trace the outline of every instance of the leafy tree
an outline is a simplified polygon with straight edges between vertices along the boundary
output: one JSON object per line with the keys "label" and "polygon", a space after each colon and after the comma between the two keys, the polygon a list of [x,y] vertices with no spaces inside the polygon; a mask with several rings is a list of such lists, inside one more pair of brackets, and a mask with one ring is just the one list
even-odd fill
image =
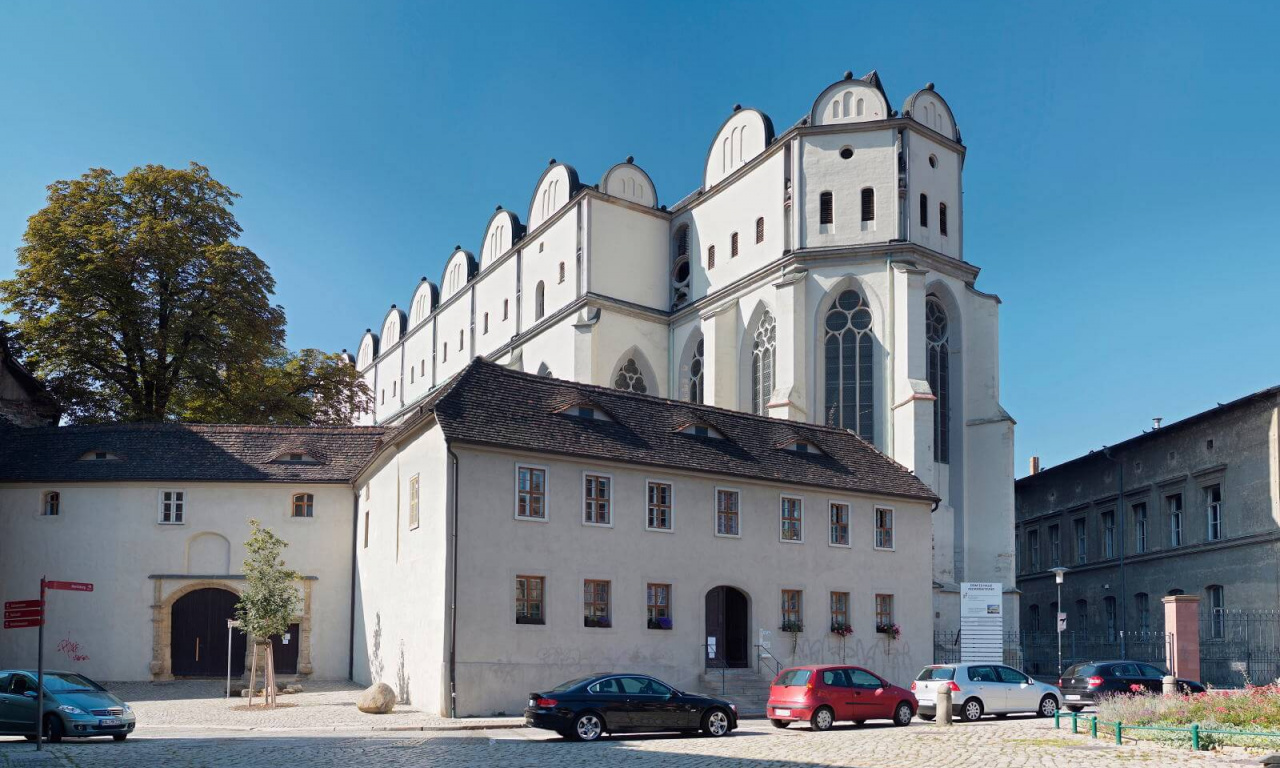
{"label": "leafy tree", "polygon": [[[245,587],[236,608],[236,616],[244,630],[254,638],[254,667],[256,671],[258,642],[285,634],[298,610],[301,602],[296,583],[302,577],[299,573],[286,567],[281,555],[288,544],[252,518],[249,523],[253,531],[245,544],[248,556],[244,561]],[[266,688],[268,704],[274,704],[274,668],[269,664],[267,668]],[[255,684],[251,673],[250,688]],[[268,643],[268,655],[272,651]]]}
{"label": "leafy tree", "polygon": [[275,283],[266,264],[250,249],[234,242],[242,230],[230,210],[237,195],[210,175],[206,167],[193,163],[184,170],[148,164],[120,177],[106,169],[93,169],[78,179],[51,184],[46,206],[29,219],[14,279],[0,282],[0,298],[18,312],[17,330],[32,369],[66,405],[69,421],[159,421],[168,419],[234,416],[236,421],[273,422],[342,421],[369,392],[351,372],[338,371],[337,358],[310,349],[293,356],[284,349],[284,309],[271,303]]}

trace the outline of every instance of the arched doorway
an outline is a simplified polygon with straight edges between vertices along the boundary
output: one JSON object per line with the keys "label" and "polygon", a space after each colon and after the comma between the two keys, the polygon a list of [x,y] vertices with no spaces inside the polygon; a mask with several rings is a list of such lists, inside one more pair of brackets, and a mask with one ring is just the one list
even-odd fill
{"label": "arched doorway", "polygon": [[[174,602],[171,611],[171,668],[173,676],[200,677],[223,677],[227,672],[227,619],[234,619],[238,597],[232,591],[216,588],[203,588],[187,593]],[[244,632],[234,630],[231,639],[231,676],[236,677],[243,675],[246,643]]]}
{"label": "arched doorway", "polygon": [[745,593],[731,586],[717,586],[707,592],[705,600],[705,613],[706,635],[708,646],[706,664],[707,668],[744,668],[749,665],[748,648],[749,602]]}

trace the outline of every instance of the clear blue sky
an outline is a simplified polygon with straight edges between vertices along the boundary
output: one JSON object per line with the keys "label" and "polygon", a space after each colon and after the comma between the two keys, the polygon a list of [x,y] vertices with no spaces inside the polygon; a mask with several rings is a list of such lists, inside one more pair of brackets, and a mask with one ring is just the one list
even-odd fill
{"label": "clear blue sky", "polygon": [[662,202],[673,203],[698,185],[707,144],[735,102],[764,109],[781,129],[805,114],[816,95],[845,71],[879,70],[894,106],[930,80],[954,107],[968,150],[965,179],[966,257],[983,269],[978,286],[1001,296],[1002,402],[1018,420],[1016,469],[1021,476],[1032,453],[1053,464],[1149,427],[1151,417],[1178,418],[1280,381],[1278,288],[1280,4],[1183,2],[1023,3],[544,3],[57,3],[8,1],[0,5],[0,275],[10,275],[26,218],[43,204],[46,184],[102,165],[122,174],[137,164],[200,162],[243,196],[236,208],[248,244],[273,267],[293,347],[354,348],[363,328],[377,325],[391,302],[406,304],[420,275],[437,280],[455,242],[476,251],[495,203],[523,212],[548,157],[573,163],[590,183],[629,153],[653,176]]}

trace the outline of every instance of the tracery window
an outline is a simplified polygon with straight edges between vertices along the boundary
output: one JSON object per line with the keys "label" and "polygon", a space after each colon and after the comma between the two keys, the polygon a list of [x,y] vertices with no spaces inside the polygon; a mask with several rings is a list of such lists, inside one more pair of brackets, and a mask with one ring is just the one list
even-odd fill
{"label": "tracery window", "polygon": [[776,323],[771,313],[767,309],[760,320],[755,331],[752,349],[751,372],[752,400],[752,413],[759,415],[766,415],[766,408],[773,391],[776,341]]}
{"label": "tracery window", "polygon": [[825,340],[825,421],[827,425],[853,430],[861,437],[869,441],[874,440],[874,381],[872,315],[864,297],[854,289],[841,291],[824,318]]}
{"label": "tracery window", "polygon": [[704,339],[700,338],[696,344],[690,364],[689,371],[689,390],[688,401],[695,403],[702,403],[704,396],[703,381],[704,359]]}
{"label": "tracery window", "polygon": [[647,388],[643,376],[634,358],[629,358],[619,370],[613,384],[616,389],[641,393],[647,393]]}
{"label": "tracery window", "polygon": [[926,303],[927,379],[936,398],[933,418],[934,458],[936,462],[949,463],[950,392],[949,381],[949,327],[946,312],[940,300],[934,296],[928,296]]}

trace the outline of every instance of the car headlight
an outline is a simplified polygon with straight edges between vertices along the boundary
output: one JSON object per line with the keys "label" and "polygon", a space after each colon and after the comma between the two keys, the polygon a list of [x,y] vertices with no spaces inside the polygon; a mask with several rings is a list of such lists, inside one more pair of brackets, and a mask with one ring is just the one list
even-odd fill
{"label": "car headlight", "polygon": [[132,709],[130,705],[126,703],[122,703],[122,709],[124,713],[132,713]]}
{"label": "car headlight", "polygon": [[79,708],[69,705],[62,705],[57,708],[61,712],[74,715],[83,715],[86,713]]}

